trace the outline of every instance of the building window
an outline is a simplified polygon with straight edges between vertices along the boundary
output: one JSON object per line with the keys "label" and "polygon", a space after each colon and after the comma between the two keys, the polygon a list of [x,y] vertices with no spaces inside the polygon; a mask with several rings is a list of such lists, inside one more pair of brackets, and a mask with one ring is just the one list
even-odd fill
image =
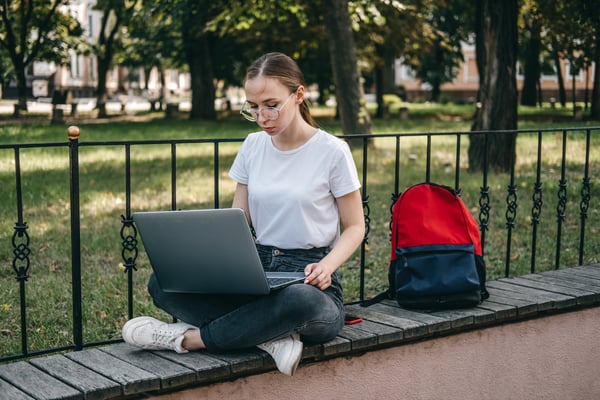
{"label": "building window", "polygon": [[90,78],[92,81],[96,81],[97,77],[96,61],[95,57],[91,57],[87,58],[89,59]]}
{"label": "building window", "polygon": [[80,56],[76,55],[72,55],[71,57],[70,64],[70,70],[71,78],[76,79],[81,77],[81,66],[80,62],[81,62]]}

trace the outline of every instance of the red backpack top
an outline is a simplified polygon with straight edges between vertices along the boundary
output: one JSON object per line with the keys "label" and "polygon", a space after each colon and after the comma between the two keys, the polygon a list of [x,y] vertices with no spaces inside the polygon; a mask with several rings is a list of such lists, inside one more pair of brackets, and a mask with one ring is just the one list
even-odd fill
{"label": "red backpack top", "polygon": [[479,228],[477,223],[458,194],[452,188],[431,183],[422,183],[410,187],[402,193],[393,206],[391,240],[391,259],[396,260],[396,249],[401,248],[437,244],[473,244],[475,254],[481,256],[482,250]]}

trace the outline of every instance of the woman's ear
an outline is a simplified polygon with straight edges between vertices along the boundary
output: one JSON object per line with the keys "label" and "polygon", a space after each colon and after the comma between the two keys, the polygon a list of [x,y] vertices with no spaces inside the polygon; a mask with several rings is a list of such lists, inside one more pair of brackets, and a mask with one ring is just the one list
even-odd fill
{"label": "woman's ear", "polygon": [[295,100],[296,104],[300,104],[304,101],[305,93],[305,87],[302,85],[301,85],[296,89],[295,96]]}

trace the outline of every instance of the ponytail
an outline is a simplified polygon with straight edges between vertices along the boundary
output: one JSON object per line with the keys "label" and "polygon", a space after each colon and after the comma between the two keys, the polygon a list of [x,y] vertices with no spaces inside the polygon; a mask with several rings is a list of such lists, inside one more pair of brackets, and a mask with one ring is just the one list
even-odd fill
{"label": "ponytail", "polygon": [[308,104],[306,99],[304,99],[302,103],[300,105],[300,112],[302,117],[307,123],[313,127],[318,128],[318,127],[313,118],[312,117]]}

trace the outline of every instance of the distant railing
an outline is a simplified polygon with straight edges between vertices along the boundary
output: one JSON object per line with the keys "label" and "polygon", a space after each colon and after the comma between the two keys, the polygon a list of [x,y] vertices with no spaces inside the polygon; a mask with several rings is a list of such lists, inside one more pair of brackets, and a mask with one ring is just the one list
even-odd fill
{"label": "distant railing", "polygon": [[[494,254],[504,254],[503,260],[496,259],[495,264],[503,264],[503,276],[511,276],[515,257],[511,251],[517,219],[518,203],[527,202],[532,210],[524,214],[530,226],[528,269],[515,273],[535,272],[538,267],[538,243],[541,234],[553,244],[554,260],[550,268],[562,267],[563,238],[576,236],[576,246],[568,246],[569,253],[577,252],[575,263],[579,265],[598,261],[597,247],[591,246],[592,254],[586,254],[589,228],[586,224],[589,214],[592,198],[591,157],[599,154],[592,152],[592,137],[600,131],[600,127],[517,131],[518,138],[527,138],[529,163],[516,164],[505,174],[490,173],[487,168],[469,175],[470,188],[461,187],[461,175],[468,161],[465,150],[469,135],[502,135],[516,132],[397,133],[349,136],[362,182],[361,190],[365,217],[366,234],[358,256],[359,272],[359,301],[365,298],[366,271],[371,263],[372,232],[380,228],[373,226],[373,218],[383,219],[372,207],[370,186],[385,187],[391,194],[386,212],[389,223],[389,209],[404,188],[420,181],[433,181],[451,186],[478,206],[471,208],[479,222],[484,250],[491,231],[505,236],[503,251],[494,243]],[[20,315],[21,354],[0,355],[0,362],[54,352],[82,349],[86,347],[114,342],[120,339],[89,343],[83,341],[82,251],[80,211],[80,148],[124,148],[124,173],[125,196],[120,223],[120,235],[122,264],[127,276],[127,313],[130,318],[134,316],[133,286],[139,250],[139,237],[132,219],[132,148],[151,145],[168,146],[170,150],[170,180],[171,209],[178,209],[178,177],[177,150],[189,145],[204,144],[212,146],[213,208],[220,208],[221,171],[220,166],[221,146],[225,143],[241,143],[244,139],[203,139],[79,142],[79,128],[68,128],[68,142],[36,144],[1,144],[0,151],[14,151],[15,209],[17,220],[13,227],[3,226],[2,231],[12,230],[10,260],[1,270],[12,269],[18,286]],[[32,260],[30,227],[26,221],[25,190],[22,180],[29,172],[21,170],[21,151],[28,149],[64,148],[68,150],[70,186],[69,190],[72,304],[72,344],[32,351],[28,340],[27,287],[36,283],[29,279]],[[568,204],[577,208],[578,232],[575,236],[571,226],[567,235],[564,227]],[[450,158],[440,163],[434,140],[441,140],[454,149]],[[491,224],[491,209],[504,209],[503,223]],[[374,168],[384,168],[389,181],[371,180]],[[544,161],[544,144],[552,142],[553,161]],[[517,191],[521,187],[531,190],[529,199],[518,200]],[[504,196],[504,203],[492,199],[492,194]],[[546,211],[545,202],[554,204],[554,210]],[[424,149],[424,154],[413,155],[416,148]],[[549,202],[547,194],[552,194],[557,197]],[[473,177],[477,177],[477,187],[473,186]],[[548,182],[553,182],[555,186],[543,187]],[[577,188],[569,192],[571,182]],[[571,148],[567,146],[572,142],[577,144]],[[389,248],[389,240],[382,247]],[[378,234],[387,238],[389,233]],[[386,148],[384,153],[376,149]],[[486,149],[485,154],[495,149]]]}

